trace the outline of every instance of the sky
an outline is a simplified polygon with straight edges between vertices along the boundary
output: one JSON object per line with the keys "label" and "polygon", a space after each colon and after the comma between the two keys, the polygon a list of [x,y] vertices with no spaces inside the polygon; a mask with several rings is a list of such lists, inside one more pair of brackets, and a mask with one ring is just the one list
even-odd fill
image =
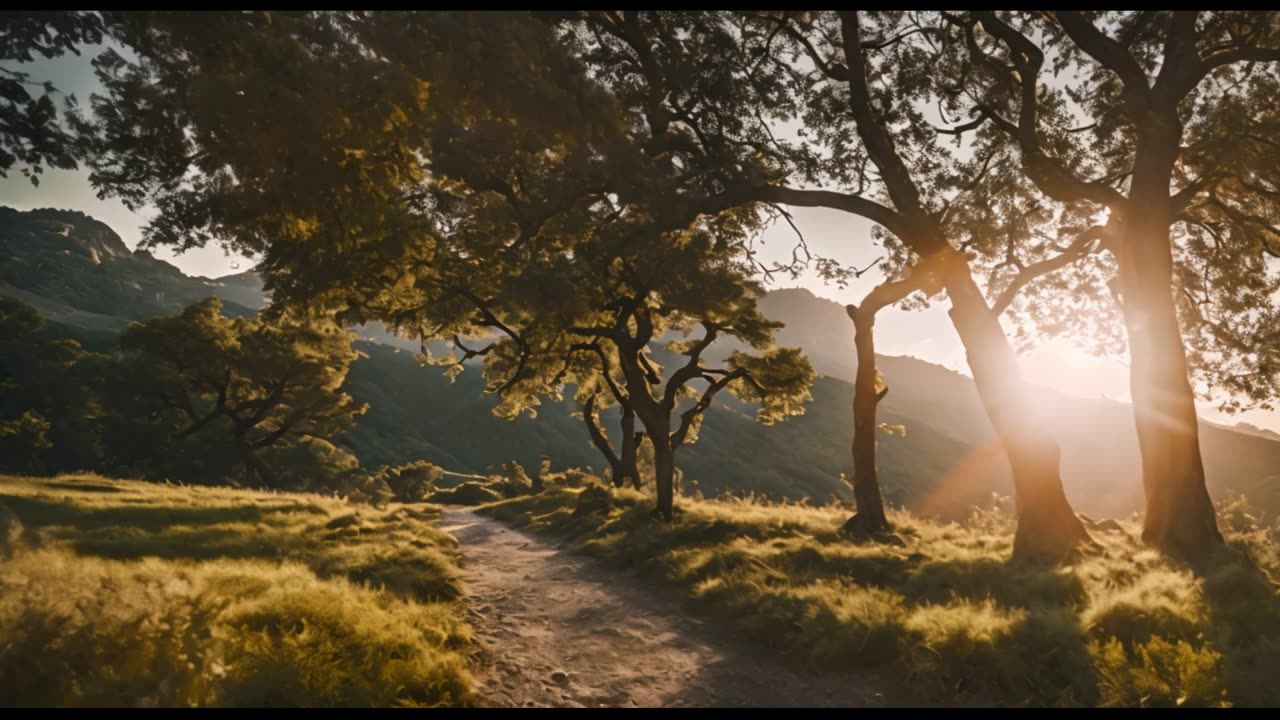
{"label": "sky", "polygon": [[[46,207],[79,210],[108,224],[132,249],[138,245],[151,211],[132,212],[116,199],[99,199],[90,184],[86,169],[69,171],[45,170],[38,188],[16,171],[0,181],[0,204],[23,210]],[[1057,339],[1025,352],[1020,359],[1028,382],[1086,398],[1103,398],[1125,402],[1129,400],[1126,357],[1095,357],[1066,339]],[[919,312],[887,307],[877,315],[877,351],[887,355],[910,355],[968,374],[963,349],[947,317],[945,302]],[[871,238],[871,223],[859,217],[829,209],[794,208],[791,215],[813,253],[863,268],[884,254]],[[35,81],[52,81],[60,90],[74,95],[84,107],[97,84],[88,61],[102,48],[88,48],[81,57],[70,56],[5,67],[30,73]],[[212,246],[177,254],[169,247],[153,248],[153,255],[172,263],[188,274],[216,277],[251,269],[252,262]],[[818,295],[844,304],[857,303],[884,277],[874,270],[842,288],[824,282],[811,273],[796,279],[777,277],[770,288],[803,287]],[[782,221],[766,231],[760,255],[764,261],[788,260],[796,243],[795,231]],[[1280,412],[1251,411],[1227,416],[1208,405],[1200,406],[1204,419],[1229,425],[1241,422],[1280,431]]]}

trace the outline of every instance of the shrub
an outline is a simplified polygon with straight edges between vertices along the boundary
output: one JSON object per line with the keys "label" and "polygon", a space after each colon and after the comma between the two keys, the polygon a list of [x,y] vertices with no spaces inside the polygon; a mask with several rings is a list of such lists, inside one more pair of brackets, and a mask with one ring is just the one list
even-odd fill
{"label": "shrub", "polygon": [[397,501],[409,503],[422,502],[434,491],[444,476],[442,469],[424,460],[419,460],[408,464],[384,467],[377,474],[387,485]]}

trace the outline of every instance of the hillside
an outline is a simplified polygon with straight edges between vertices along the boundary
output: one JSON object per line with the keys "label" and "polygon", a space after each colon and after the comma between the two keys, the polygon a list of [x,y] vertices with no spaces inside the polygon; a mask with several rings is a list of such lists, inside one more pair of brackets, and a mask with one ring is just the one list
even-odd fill
{"label": "hillside", "polygon": [[[1113,401],[1080,398],[1045,389],[1040,399],[1062,450],[1062,472],[1069,497],[1079,510],[1119,515],[1141,508],[1140,459],[1130,405]],[[971,447],[986,447],[994,437],[970,377],[915,358],[879,356],[877,362],[892,389],[881,406],[883,412],[914,419]],[[1245,493],[1253,503],[1271,513],[1280,512],[1280,435],[1246,425],[1234,429],[1203,421],[1200,425],[1201,446],[1210,493],[1220,498],[1235,491]],[[842,306],[799,288],[771,291],[760,304],[770,318],[787,324],[779,335],[780,343],[804,346],[819,372],[851,382],[856,372],[850,324]],[[998,484],[1006,483],[1007,470],[1001,460]]]}
{"label": "hillside", "polygon": [[436,513],[423,507],[397,506],[380,510],[320,496],[187,487],[76,475],[41,479],[0,476],[0,706],[143,707],[222,706],[449,706],[475,703],[465,661],[472,631],[465,621],[454,540],[436,528]]}
{"label": "hillside", "polygon": [[[452,384],[434,367],[422,367],[411,357],[418,344],[391,335],[378,326],[357,328],[366,357],[353,365],[348,390],[372,409],[343,440],[367,465],[392,464],[423,458],[462,472],[483,472],[511,458],[532,469],[544,453],[558,466],[603,466],[572,406],[543,405],[536,421],[524,418],[509,422],[491,416],[493,398],[482,394],[477,370],[469,368]],[[850,470],[851,382],[856,369],[850,324],[842,306],[799,288],[770,291],[760,302],[766,315],[787,325],[779,332],[780,344],[803,346],[822,377],[814,388],[814,400],[804,415],[767,429],[752,422],[748,410],[725,396],[709,411],[700,442],[679,451],[686,478],[708,495],[728,489],[819,500],[849,494],[839,475]],[[221,297],[231,313],[249,313],[267,298],[252,272],[213,279],[189,276],[144,252],[131,252],[109,227],[78,212],[51,210],[20,212],[0,207],[0,252],[6,260],[0,273],[0,293],[28,301],[53,321],[50,331],[76,337],[102,351],[129,321],[169,312],[211,294]],[[993,435],[971,380],[960,373],[911,357],[879,356],[878,361],[892,388],[881,408],[883,421],[906,426],[906,438],[881,436],[880,467],[888,501],[928,513],[964,515],[971,504],[988,502],[992,492],[1010,493],[1006,463],[992,445]],[[1069,496],[1082,512],[1122,515],[1140,508],[1139,459],[1129,406],[1111,401],[1080,399],[1045,390],[1044,401],[1063,450],[1063,470]],[[1218,496],[1239,490],[1268,512],[1280,512],[1280,443],[1266,431],[1203,423],[1202,444],[1210,490]],[[733,344],[720,341],[709,354],[730,352]],[[655,347],[660,363],[667,353]]]}
{"label": "hillside", "polygon": [[[848,515],[839,508],[753,501],[683,501],[683,516],[673,525],[653,522],[643,494],[600,487],[596,479],[566,477],[551,481],[544,492],[479,506],[477,512],[531,533],[504,537],[507,542],[493,561],[501,569],[523,554],[546,556],[552,545],[571,548],[660,588],[663,596],[682,598],[690,612],[768,650],[771,656],[816,669],[838,669],[849,692],[867,683],[884,689],[876,697],[887,704],[969,706],[1275,707],[1280,697],[1272,672],[1280,656],[1280,605],[1276,601],[1276,538],[1237,505],[1219,506],[1220,525],[1228,543],[1198,570],[1164,558],[1141,543],[1138,519],[1127,519],[1095,534],[1096,546],[1077,562],[1060,568],[1008,561],[1013,530],[1011,514],[985,511],[963,524],[937,524],[893,510],[894,542],[850,543],[837,532]],[[511,573],[515,589],[542,579],[527,565]],[[464,559],[492,536],[460,537]],[[777,693],[785,698],[785,678],[762,672]],[[824,704],[822,692],[808,706]]]}

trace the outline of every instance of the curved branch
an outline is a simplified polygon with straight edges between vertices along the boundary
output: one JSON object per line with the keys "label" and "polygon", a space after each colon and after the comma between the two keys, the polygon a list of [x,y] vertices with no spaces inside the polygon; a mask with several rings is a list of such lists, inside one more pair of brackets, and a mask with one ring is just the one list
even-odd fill
{"label": "curved branch", "polygon": [[1012,281],[1001,293],[992,307],[992,311],[997,317],[1009,308],[1019,292],[1032,281],[1063,268],[1098,249],[1106,231],[1105,226],[1093,226],[1079,235],[1062,253],[1021,268]]}
{"label": "curved branch", "polygon": [[1080,49],[1105,68],[1119,76],[1125,88],[1126,103],[1131,104],[1133,110],[1140,110],[1145,103],[1150,89],[1147,76],[1132,54],[1119,42],[1106,35],[1078,11],[1056,11],[1055,15],[1061,27]]}
{"label": "curved branch", "polygon": [[850,72],[844,64],[826,61],[805,35],[792,27],[788,20],[785,27],[786,34],[800,44],[817,69],[829,78],[839,81],[846,81]]}
{"label": "curved branch", "polygon": [[669,409],[673,409],[678,391],[689,381],[701,375],[700,361],[703,351],[714,342],[720,329],[716,324],[704,320],[702,324],[705,329],[705,335],[699,340],[684,354],[689,357],[688,362],[677,370],[667,381],[662,400],[663,404]]}
{"label": "curved branch", "polygon": [[606,458],[612,469],[616,472],[622,463],[614,450],[606,434],[600,425],[596,408],[597,394],[591,394],[584,405],[584,420],[587,425],[591,441]]}
{"label": "curved branch", "polygon": [[676,431],[671,434],[671,445],[673,450],[683,444],[692,425],[693,421],[709,407],[714,396],[720,391],[736,380],[750,377],[746,370],[738,368],[711,382],[698,401],[693,407],[681,414],[681,421]]}
{"label": "curved branch", "polygon": [[[988,105],[979,105],[980,114],[990,118],[997,127],[1015,139],[1022,153],[1022,162],[1027,175],[1041,192],[1056,200],[1070,202],[1085,200],[1109,207],[1115,211],[1122,210],[1124,195],[1103,182],[1085,180],[1072,173],[1060,160],[1044,152],[1037,134],[1037,120],[1039,109],[1037,94],[1038,75],[1044,59],[1043,54],[1033,41],[988,10],[977,13],[982,28],[1004,43],[1015,60],[1020,92],[1018,120],[1016,124],[1000,115]],[[987,59],[988,64],[1000,68],[1013,79],[1011,69]],[[981,53],[971,38],[968,44],[971,53]],[[1081,18],[1086,25],[1093,26]]]}
{"label": "curved branch", "polygon": [[764,202],[776,203],[799,207],[821,207],[839,210],[864,217],[884,227],[891,232],[899,234],[905,230],[905,222],[901,215],[892,209],[859,195],[825,190],[810,190],[798,189],[785,186],[762,186],[751,189],[752,199]]}

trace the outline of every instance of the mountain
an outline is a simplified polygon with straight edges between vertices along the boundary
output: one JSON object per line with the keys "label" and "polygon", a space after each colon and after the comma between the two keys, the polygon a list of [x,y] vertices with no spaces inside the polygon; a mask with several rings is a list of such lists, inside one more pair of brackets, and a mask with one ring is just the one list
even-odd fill
{"label": "mountain", "polygon": [[[558,466],[603,466],[572,403],[544,403],[535,419],[502,420],[490,414],[495,398],[483,393],[478,370],[470,367],[452,383],[435,367],[423,367],[413,356],[419,345],[372,326],[357,328],[360,349],[368,355],[352,365],[347,389],[372,409],[341,441],[368,465],[393,464],[424,458],[460,472],[485,472],[512,458],[532,469],[544,453]],[[259,280],[252,272],[217,278],[192,277],[144,252],[131,252],[109,227],[80,212],[56,210],[17,211],[0,207],[0,294],[23,299],[51,320],[53,330],[104,350],[128,322],[168,313],[212,294],[222,298],[229,314],[252,313],[268,300]],[[767,428],[752,421],[751,409],[726,396],[710,408],[698,443],[681,449],[678,461],[686,476],[708,495],[728,490],[821,500],[850,494],[838,475],[850,471],[851,385],[856,368],[851,326],[843,307],[800,288],[770,291],[760,302],[765,315],[785,323],[778,342],[804,347],[820,375],[804,415]],[[880,408],[883,421],[907,427],[906,437],[881,435],[879,462],[887,500],[925,512],[953,517],[1012,489],[1007,469],[973,384],[967,376],[917,358],[877,356],[891,390]],[[1071,501],[1083,512],[1109,515],[1141,509],[1140,463],[1129,405],[1109,401],[1083,399],[1045,390],[1039,399],[1062,446],[1064,478]],[[1280,444],[1270,431],[1202,424],[1202,447],[1211,493],[1244,492],[1255,504],[1280,512]],[[661,347],[654,347],[655,358],[669,368],[675,359]],[[707,354],[724,356],[736,346],[721,340]]]}
{"label": "mountain", "polygon": [[[1130,404],[1106,400],[1081,398],[1038,387],[1040,407],[1062,449],[1062,473],[1069,498],[1080,510],[1107,514],[1124,513],[1142,508],[1141,462]],[[877,356],[877,361],[891,389],[881,407],[883,411],[912,417],[958,441],[974,447],[987,447],[995,438],[970,377],[915,358]],[[1234,429],[1201,420],[1200,436],[1208,489],[1217,498],[1237,491],[1246,494],[1253,503],[1277,513],[1280,507],[1280,434],[1242,424]],[[852,383],[856,370],[850,323],[841,304],[817,297],[804,288],[769,292],[760,305],[770,318],[787,324],[779,334],[781,344],[803,346],[819,371]],[[1008,470],[1001,461],[1001,485]]]}
{"label": "mountain", "polygon": [[94,330],[120,330],[131,321],[172,313],[211,294],[223,297],[227,313],[253,314],[261,301],[252,301],[243,291],[243,280],[226,285],[220,280],[185,275],[177,267],[155,258],[144,250],[131,251],[110,227],[80,212],[49,209],[22,212],[0,206],[0,293],[21,299],[39,310],[46,318],[62,324]]}
{"label": "mountain", "polygon": [[1233,426],[1228,428],[1219,424],[1218,426],[1244,434],[1257,436],[1273,440],[1280,440],[1280,433],[1267,429],[1258,427],[1246,422],[1240,422]]}

